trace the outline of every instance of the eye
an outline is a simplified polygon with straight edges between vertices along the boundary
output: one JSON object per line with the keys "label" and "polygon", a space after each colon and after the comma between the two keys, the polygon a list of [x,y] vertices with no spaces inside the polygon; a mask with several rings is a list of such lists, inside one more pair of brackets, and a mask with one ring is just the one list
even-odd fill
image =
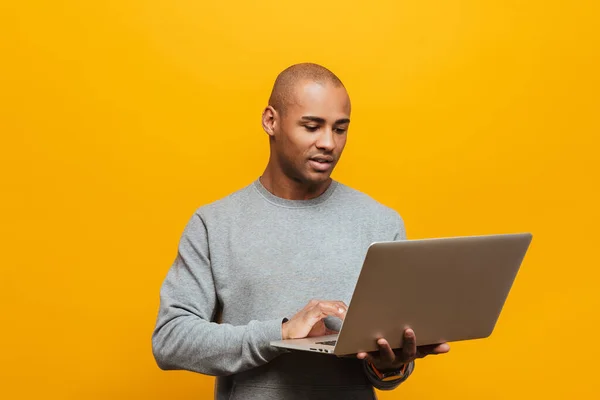
{"label": "eye", "polygon": [[307,125],[305,125],[305,129],[310,132],[314,132],[318,130],[319,128],[319,126]]}
{"label": "eye", "polygon": [[339,134],[343,134],[346,133],[347,129],[348,128],[343,128],[339,127],[341,128],[335,128],[335,132]]}

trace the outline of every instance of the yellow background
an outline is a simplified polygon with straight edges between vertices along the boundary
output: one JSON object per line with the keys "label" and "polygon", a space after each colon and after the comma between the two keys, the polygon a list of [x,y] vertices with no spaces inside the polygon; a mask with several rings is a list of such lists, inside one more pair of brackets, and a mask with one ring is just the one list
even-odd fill
{"label": "yellow background", "polygon": [[382,394],[381,399],[598,399],[599,325],[598,175],[600,12],[598,0],[548,1],[375,1],[352,4],[347,1],[288,1],[234,2],[165,0],[55,1],[10,1],[0,4],[1,261],[0,397],[7,399],[210,399],[213,379],[188,372],[162,372],[155,366],[149,345],[158,305],[158,289],[173,259],[182,229],[195,208],[247,185],[261,173],[268,157],[267,140],[260,126],[260,116],[276,73],[294,62],[310,61],[325,64],[346,83],[354,104],[348,147],[334,176],[401,212],[410,238],[531,231],[535,238],[495,331],[490,339],[454,344],[451,354],[419,362],[414,376],[395,392]]}

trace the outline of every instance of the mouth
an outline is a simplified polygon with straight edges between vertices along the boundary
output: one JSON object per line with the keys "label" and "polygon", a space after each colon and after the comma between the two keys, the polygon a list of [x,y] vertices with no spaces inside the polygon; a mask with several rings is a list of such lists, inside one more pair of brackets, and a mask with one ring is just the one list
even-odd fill
{"label": "mouth", "polygon": [[329,170],[330,170],[334,163],[334,161],[333,157],[329,156],[318,156],[309,159],[309,163],[312,167],[314,169],[320,172],[325,172]]}

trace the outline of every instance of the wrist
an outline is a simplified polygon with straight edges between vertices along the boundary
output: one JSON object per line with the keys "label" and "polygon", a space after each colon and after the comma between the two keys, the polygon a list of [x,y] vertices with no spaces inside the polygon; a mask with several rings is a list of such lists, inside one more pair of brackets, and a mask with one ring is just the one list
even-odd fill
{"label": "wrist", "polygon": [[369,367],[377,377],[381,380],[395,380],[404,378],[407,370],[410,363],[403,364],[396,368],[377,368],[372,362],[368,362]]}

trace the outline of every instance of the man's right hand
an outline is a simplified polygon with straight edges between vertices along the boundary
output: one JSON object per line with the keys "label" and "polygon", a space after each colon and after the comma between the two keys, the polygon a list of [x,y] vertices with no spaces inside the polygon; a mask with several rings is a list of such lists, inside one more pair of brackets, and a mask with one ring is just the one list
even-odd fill
{"label": "man's right hand", "polygon": [[282,339],[295,339],[333,334],[338,332],[329,329],[325,326],[324,319],[328,316],[334,316],[344,320],[348,306],[344,302],[340,301],[311,300],[307,305],[290,319],[282,324]]}

